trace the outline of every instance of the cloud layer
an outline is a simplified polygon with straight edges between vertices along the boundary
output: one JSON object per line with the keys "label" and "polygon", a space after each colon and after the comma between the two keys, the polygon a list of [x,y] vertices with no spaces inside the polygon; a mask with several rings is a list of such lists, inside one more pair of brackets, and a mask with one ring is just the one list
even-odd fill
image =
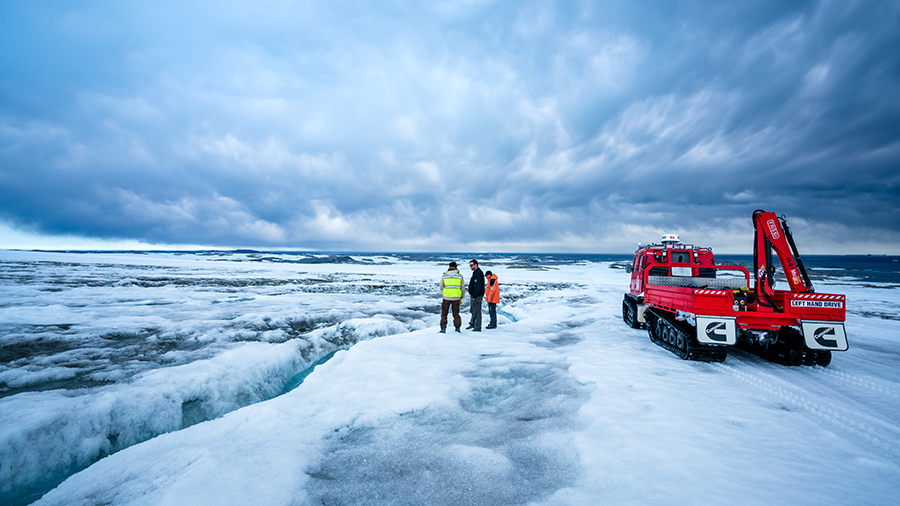
{"label": "cloud layer", "polygon": [[820,252],[900,251],[900,76],[900,5],[896,2],[755,2],[749,5],[714,2],[440,2],[424,7],[417,2],[287,1],[258,2],[16,2],[0,8],[0,222],[39,234],[230,247],[394,250],[623,251],[671,230],[692,241],[748,253],[752,210],[761,208],[789,215],[800,243]]}

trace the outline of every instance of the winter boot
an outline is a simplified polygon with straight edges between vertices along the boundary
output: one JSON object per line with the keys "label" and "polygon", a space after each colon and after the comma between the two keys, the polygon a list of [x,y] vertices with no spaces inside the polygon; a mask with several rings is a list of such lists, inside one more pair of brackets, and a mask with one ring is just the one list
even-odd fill
{"label": "winter boot", "polygon": [[439,332],[440,333],[444,334],[445,332],[446,334],[446,327],[442,327]]}

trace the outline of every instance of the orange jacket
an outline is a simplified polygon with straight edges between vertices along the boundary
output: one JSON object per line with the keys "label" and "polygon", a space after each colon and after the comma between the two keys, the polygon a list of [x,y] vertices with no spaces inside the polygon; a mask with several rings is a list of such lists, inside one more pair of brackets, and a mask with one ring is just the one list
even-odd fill
{"label": "orange jacket", "polygon": [[485,291],[485,301],[489,303],[499,303],[500,299],[498,278],[497,275],[492,273],[490,276],[486,276]]}

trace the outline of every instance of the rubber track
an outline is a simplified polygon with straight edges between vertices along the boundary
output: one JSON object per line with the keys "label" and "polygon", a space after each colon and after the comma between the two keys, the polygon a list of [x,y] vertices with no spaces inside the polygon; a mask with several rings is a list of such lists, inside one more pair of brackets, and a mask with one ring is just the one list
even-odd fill
{"label": "rubber track", "polygon": [[647,328],[646,324],[637,321],[637,309],[636,304],[633,300],[629,300],[627,297],[623,302],[623,320],[630,328],[639,329]]}
{"label": "rubber track", "polygon": [[[707,362],[723,362],[727,356],[727,347],[723,346],[709,345],[702,344],[697,341],[694,328],[689,325],[676,321],[668,314],[648,308],[644,315],[651,314],[647,327],[652,342],[670,351],[683,359]],[[682,336],[685,347],[682,349],[658,337],[655,330],[657,320],[670,329]]]}

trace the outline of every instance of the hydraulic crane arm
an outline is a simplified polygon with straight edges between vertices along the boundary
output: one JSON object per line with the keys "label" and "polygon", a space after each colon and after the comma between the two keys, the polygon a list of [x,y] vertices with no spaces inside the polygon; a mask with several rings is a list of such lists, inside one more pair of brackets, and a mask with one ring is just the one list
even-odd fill
{"label": "hydraulic crane arm", "polygon": [[756,284],[755,289],[758,300],[766,305],[776,307],[771,296],[775,282],[774,277],[774,271],[775,267],[772,261],[772,249],[776,253],[786,276],[792,292],[797,293],[810,293],[814,291],[811,282],[799,256],[789,228],[786,221],[783,217],[779,218],[775,213],[758,210],[753,213],[753,219],[755,231],[754,248],[754,267],[756,274]]}

